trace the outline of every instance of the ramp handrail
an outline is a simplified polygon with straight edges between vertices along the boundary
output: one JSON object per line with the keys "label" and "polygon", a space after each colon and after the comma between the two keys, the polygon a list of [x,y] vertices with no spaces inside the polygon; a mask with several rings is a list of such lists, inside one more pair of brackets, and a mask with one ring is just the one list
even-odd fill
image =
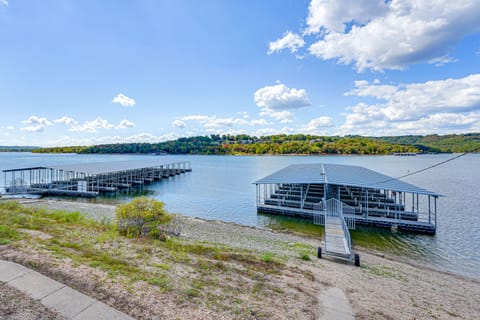
{"label": "ramp handrail", "polygon": [[355,216],[356,208],[348,205],[344,203],[342,203],[342,214],[347,225],[348,229],[355,229],[355,220],[356,214]]}

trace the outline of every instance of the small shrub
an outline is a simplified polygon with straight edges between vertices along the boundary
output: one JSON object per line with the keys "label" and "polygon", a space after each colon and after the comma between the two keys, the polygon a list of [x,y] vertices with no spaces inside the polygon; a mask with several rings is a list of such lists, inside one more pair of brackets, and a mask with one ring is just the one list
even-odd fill
{"label": "small shrub", "polygon": [[119,205],[116,210],[116,217],[118,230],[120,234],[132,237],[145,236],[147,235],[153,238],[160,239],[164,237],[164,234],[159,227],[171,221],[173,216],[167,213],[164,207],[164,203],[156,200],[147,198],[142,196],[133,200],[130,203]]}
{"label": "small shrub", "polygon": [[305,261],[311,261],[311,258],[308,252],[303,252],[300,254],[300,258]]}
{"label": "small shrub", "polygon": [[272,253],[268,252],[264,254],[263,254],[261,259],[263,259],[261,260],[267,263],[270,263],[274,261],[274,258]]}

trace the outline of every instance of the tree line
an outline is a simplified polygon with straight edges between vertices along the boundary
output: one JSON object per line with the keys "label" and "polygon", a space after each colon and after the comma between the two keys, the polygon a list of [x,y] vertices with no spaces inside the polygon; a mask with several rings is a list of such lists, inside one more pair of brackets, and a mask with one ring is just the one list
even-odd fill
{"label": "tree line", "polygon": [[89,146],[79,146],[40,148],[32,151],[38,153],[70,153],[93,154],[192,154],[219,155],[274,155],[295,154],[304,155],[335,154],[384,155],[393,153],[410,152],[420,153],[425,152],[460,152],[480,150],[480,134],[450,135],[376,137],[350,136],[322,136],[298,134],[292,135],[276,135],[257,137],[243,134],[241,135],[217,135],[188,137],[157,143],[130,143],[108,144]]}

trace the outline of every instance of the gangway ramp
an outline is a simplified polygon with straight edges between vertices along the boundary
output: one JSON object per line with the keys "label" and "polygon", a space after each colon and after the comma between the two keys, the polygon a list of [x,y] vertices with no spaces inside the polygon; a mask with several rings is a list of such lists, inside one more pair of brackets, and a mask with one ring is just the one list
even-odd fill
{"label": "gangway ramp", "polygon": [[328,216],[327,214],[325,221],[325,248],[326,254],[339,257],[339,258],[350,259],[351,255],[351,249],[348,244],[349,242],[345,233],[343,226],[342,218],[338,216]]}
{"label": "gangway ramp", "polygon": [[[359,258],[358,254],[353,255],[349,229],[355,229],[355,214],[347,217],[342,213],[345,211],[350,212],[352,208],[338,200],[332,197],[331,199],[322,201],[315,206],[314,223],[326,226],[325,227],[324,255],[351,261],[354,256],[355,258],[355,264],[359,266]],[[320,246],[318,256],[321,257],[322,253],[321,247]]]}

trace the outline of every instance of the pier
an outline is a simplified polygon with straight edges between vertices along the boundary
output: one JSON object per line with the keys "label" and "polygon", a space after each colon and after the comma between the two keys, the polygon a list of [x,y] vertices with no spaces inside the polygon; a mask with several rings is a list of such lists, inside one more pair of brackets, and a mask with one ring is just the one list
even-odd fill
{"label": "pier", "polygon": [[86,197],[94,197],[102,193],[113,193],[145,185],[177,175],[192,171],[189,161],[176,162],[168,161],[162,158],[127,161],[89,163],[78,164],[34,167],[2,170],[4,190],[6,195],[27,194],[56,195]]}
{"label": "pier", "polygon": [[326,221],[325,214],[327,210],[329,200],[334,199],[341,204],[341,213],[350,230],[356,225],[361,225],[402,230],[435,235],[437,222],[437,200],[440,195],[397,179],[385,175],[362,167],[331,164],[303,164],[289,166],[255,182],[256,190],[257,212],[294,216],[312,219],[315,223],[324,225]]}

